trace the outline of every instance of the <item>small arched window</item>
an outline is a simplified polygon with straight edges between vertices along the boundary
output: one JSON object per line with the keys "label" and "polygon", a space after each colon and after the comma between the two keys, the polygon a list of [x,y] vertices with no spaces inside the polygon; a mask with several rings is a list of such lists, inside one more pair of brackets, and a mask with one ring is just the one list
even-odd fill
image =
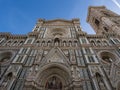
{"label": "small arched window", "polygon": [[95,23],[97,27],[98,27],[100,23],[98,19],[95,19]]}
{"label": "small arched window", "polygon": [[60,40],[59,38],[55,38],[54,41],[54,43],[58,42],[59,44]]}
{"label": "small arched window", "polygon": [[107,27],[103,27],[105,32],[108,32],[109,29]]}
{"label": "small arched window", "polygon": [[17,43],[17,41],[14,41],[14,43]]}
{"label": "small arched window", "polygon": [[47,44],[49,47],[51,43],[50,39],[47,43]]}
{"label": "small arched window", "polygon": [[22,45],[24,42],[25,41],[20,41],[19,45]]}
{"label": "small arched window", "polygon": [[101,43],[98,39],[97,44],[99,46],[101,46]]}
{"label": "small arched window", "polygon": [[66,41],[63,41],[63,46],[66,46]]}
{"label": "small arched window", "polygon": [[69,41],[69,46],[72,46],[72,41]]}
{"label": "small arched window", "polygon": [[74,45],[77,46],[77,41],[74,41]]}
{"label": "small arched window", "polygon": [[45,41],[42,41],[42,46],[45,46]]}
{"label": "small arched window", "polygon": [[17,45],[18,42],[16,41],[14,41],[13,46]]}
{"label": "small arched window", "polygon": [[55,46],[58,46],[59,42],[60,44],[60,39],[59,38],[55,38],[54,40]]}
{"label": "small arched window", "polygon": [[36,43],[37,47],[39,45],[40,41],[37,40]]}
{"label": "small arched window", "polygon": [[10,39],[9,41],[6,41],[8,42],[5,44],[10,46],[12,42]]}
{"label": "small arched window", "polygon": [[40,43],[40,41],[36,41],[36,43]]}
{"label": "small arched window", "polygon": [[97,81],[97,82],[101,82],[102,81],[102,77],[97,71],[95,74]]}
{"label": "small arched window", "polygon": [[90,41],[93,46],[95,46],[95,42],[92,40]]}
{"label": "small arched window", "polygon": [[104,40],[103,42],[105,46],[109,45],[108,42]]}
{"label": "small arched window", "polygon": [[13,78],[13,73],[11,72],[10,71],[7,75],[7,79],[11,80],[12,76]]}
{"label": "small arched window", "polygon": [[2,45],[5,41],[3,38],[1,41],[0,39],[0,44]]}
{"label": "small arched window", "polygon": [[11,43],[11,41],[6,42],[9,43]]}

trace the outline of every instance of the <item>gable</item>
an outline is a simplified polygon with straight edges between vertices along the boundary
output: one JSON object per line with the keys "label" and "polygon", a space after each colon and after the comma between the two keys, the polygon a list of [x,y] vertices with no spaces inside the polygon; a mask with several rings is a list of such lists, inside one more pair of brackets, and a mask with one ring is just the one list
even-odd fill
{"label": "gable", "polygon": [[59,54],[58,52],[57,52],[53,54],[53,56],[48,59],[47,62],[53,62],[64,63],[63,59]]}
{"label": "gable", "polygon": [[43,61],[42,64],[44,61],[44,64],[51,63],[62,63],[68,66],[70,65],[70,61],[69,60],[64,54],[60,48],[56,47],[55,47],[51,49],[42,61]]}

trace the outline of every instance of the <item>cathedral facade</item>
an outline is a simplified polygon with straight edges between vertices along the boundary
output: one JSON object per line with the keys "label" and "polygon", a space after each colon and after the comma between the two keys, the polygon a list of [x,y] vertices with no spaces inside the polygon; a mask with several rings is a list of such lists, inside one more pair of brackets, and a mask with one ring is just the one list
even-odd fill
{"label": "cathedral facade", "polygon": [[0,90],[120,90],[120,15],[117,14],[109,10],[103,6],[98,7],[89,7],[87,21],[93,28],[97,34],[88,34],[82,30],[79,19],[76,18],[71,20],[57,19],[53,20],[49,20],[39,19],[36,24],[32,32],[25,35],[14,35],[10,33],[0,33]]}

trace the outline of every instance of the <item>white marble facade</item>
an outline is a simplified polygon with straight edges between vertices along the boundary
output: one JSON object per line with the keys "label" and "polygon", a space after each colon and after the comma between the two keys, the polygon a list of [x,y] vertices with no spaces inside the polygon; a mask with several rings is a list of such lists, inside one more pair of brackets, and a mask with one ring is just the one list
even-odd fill
{"label": "white marble facade", "polygon": [[0,33],[0,90],[120,90],[120,20],[120,16],[104,7],[103,5],[99,7],[89,7],[88,11],[87,22],[92,26],[96,33],[92,35],[87,33],[83,31],[80,25],[80,20],[76,18],[71,20],[59,19],[49,20],[39,19],[36,24],[34,28],[31,32],[26,35],[14,35],[10,33]]}

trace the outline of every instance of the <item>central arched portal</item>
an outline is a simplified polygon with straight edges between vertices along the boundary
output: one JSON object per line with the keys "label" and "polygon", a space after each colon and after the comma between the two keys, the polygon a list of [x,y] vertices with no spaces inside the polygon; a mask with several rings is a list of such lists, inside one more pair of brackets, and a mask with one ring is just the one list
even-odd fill
{"label": "central arched portal", "polygon": [[71,78],[70,71],[65,65],[59,64],[48,64],[43,67],[42,68],[40,73],[39,74],[37,80],[38,78],[38,83],[40,84],[41,90],[71,90],[70,87],[71,89],[70,85],[71,87]]}

